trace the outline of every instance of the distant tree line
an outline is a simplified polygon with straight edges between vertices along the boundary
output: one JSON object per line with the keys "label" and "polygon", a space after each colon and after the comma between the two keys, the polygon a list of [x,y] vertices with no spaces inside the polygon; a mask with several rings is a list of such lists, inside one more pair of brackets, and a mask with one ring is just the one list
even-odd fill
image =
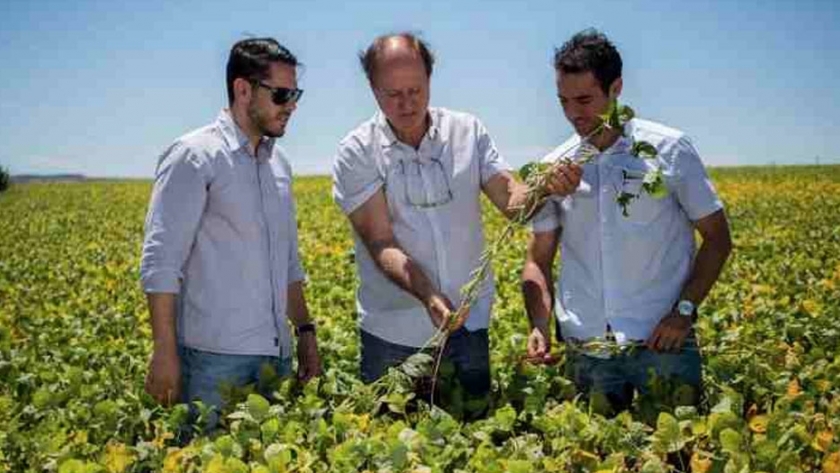
{"label": "distant tree line", "polygon": [[0,165],[0,192],[5,191],[10,186],[11,180],[10,172],[4,167]]}

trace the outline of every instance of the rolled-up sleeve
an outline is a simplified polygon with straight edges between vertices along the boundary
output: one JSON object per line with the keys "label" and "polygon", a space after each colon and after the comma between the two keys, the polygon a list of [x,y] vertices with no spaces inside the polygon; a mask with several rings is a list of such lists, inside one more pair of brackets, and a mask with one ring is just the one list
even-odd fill
{"label": "rolled-up sleeve", "polygon": [[550,197],[530,221],[530,225],[532,233],[541,233],[554,231],[561,226],[560,212],[561,206],[560,201],[554,197]]}
{"label": "rolled-up sleeve", "polygon": [[692,221],[696,221],[724,207],[709,176],[694,146],[687,137],[682,137],[676,142],[674,150],[675,154],[674,163],[677,179],[673,189],[677,195],[678,201]]}
{"label": "rolled-up sleeve", "polygon": [[335,158],[333,170],[333,198],[345,214],[350,214],[374,195],[384,184],[384,180],[371,153],[366,151],[354,138],[344,139],[340,144]]}
{"label": "rolled-up sleeve", "polygon": [[144,291],[148,293],[179,293],[183,276],[183,267],[191,249],[207,198],[207,187],[210,179],[210,175],[207,163],[183,144],[176,143],[166,151],[159,161],[145,225],[145,235],[141,259],[140,275]]}
{"label": "rolled-up sleeve", "polygon": [[487,130],[477,118],[475,121],[477,142],[476,149],[478,156],[480,168],[481,181],[482,185],[486,184],[493,176],[502,171],[509,171],[512,169],[499,153],[494,143]]}

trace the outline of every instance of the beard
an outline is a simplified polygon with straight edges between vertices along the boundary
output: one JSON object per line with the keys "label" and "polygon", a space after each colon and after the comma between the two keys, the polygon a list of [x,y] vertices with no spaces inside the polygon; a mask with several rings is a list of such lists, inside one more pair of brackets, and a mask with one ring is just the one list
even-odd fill
{"label": "beard", "polygon": [[282,137],[285,133],[286,124],[289,118],[289,114],[282,114],[286,119],[278,124],[277,121],[279,117],[270,117],[266,112],[261,113],[252,103],[248,106],[247,113],[249,118],[256,129],[262,136],[266,136],[270,138],[277,138]]}
{"label": "beard", "polygon": [[580,137],[586,136],[593,132],[597,127],[598,124],[588,120],[578,123],[572,123],[573,127],[578,135],[582,136]]}

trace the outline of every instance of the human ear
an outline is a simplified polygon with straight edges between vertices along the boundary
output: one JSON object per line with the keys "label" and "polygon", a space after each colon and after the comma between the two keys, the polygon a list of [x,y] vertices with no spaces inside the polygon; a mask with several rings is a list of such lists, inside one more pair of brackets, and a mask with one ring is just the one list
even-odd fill
{"label": "human ear", "polygon": [[249,100],[253,91],[252,84],[244,78],[236,78],[233,83],[234,93],[235,97],[245,102]]}
{"label": "human ear", "polygon": [[616,99],[620,96],[622,89],[623,85],[623,81],[622,77],[617,77],[610,86],[609,93],[609,99]]}

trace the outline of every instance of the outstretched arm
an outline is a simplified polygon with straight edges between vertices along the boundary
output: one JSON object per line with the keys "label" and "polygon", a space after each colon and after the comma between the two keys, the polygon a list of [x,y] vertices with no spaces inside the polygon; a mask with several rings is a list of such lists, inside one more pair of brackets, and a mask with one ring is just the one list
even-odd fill
{"label": "outstretched arm", "polygon": [[[349,214],[350,221],[355,231],[361,238],[375,263],[390,280],[419,300],[425,307],[434,326],[438,328],[447,324],[454,309],[452,302],[443,294],[437,290],[419,266],[401,247],[394,236],[391,219],[388,213],[387,202],[381,188],[364,203]],[[449,327],[453,331],[459,327]]]}
{"label": "outstretched arm", "polygon": [[557,250],[561,230],[559,229],[547,232],[532,233],[528,244],[526,260],[522,272],[522,290],[531,329],[528,339],[527,354],[529,359],[536,363],[550,361],[551,335],[550,327],[554,297],[553,280],[552,274],[554,257]]}

